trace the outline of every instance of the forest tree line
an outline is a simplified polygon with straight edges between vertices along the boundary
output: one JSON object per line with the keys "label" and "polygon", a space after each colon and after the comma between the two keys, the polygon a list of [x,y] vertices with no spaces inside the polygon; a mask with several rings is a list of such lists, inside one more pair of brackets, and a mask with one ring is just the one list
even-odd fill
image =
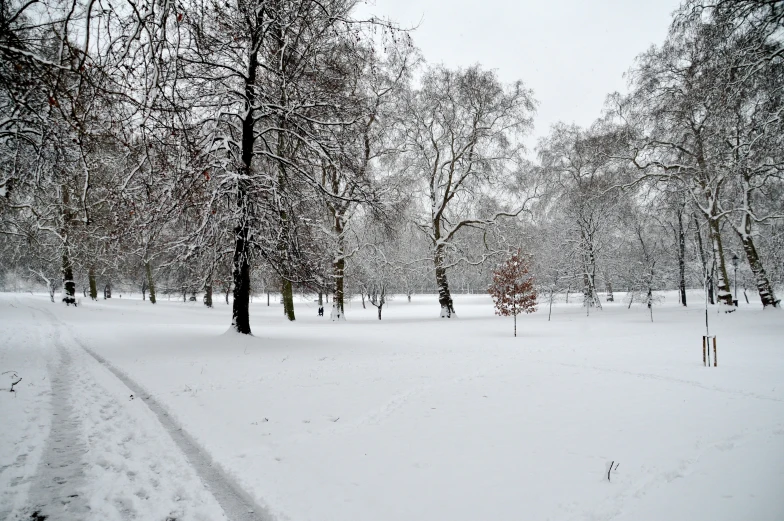
{"label": "forest tree line", "polygon": [[426,63],[407,30],[390,20],[357,17],[354,0],[141,0],[9,0],[0,9],[0,259],[6,291],[20,280],[39,282],[71,299],[80,291],[95,299],[110,296],[112,287],[135,286],[154,304],[161,294],[202,295],[207,306],[220,297],[232,305],[232,327],[250,334],[249,303],[252,293],[280,292],[287,318],[295,320],[294,292],[310,292],[330,300],[334,320],[344,319],[344,303],[355,294],[377,306],[390,293],[437,292],[442,317],[454,316],[453,291],[486,292],[493,265],[518,247],[529,255],[540,298],[563,292],[578,292],[585,306],[599,307],[619,290],[651,306],[655,290],[676,289],[684,306],[688,287],[707,287],[710,300],[730,306],[737,298],[731,275],[738,265],[741,288],[755,291],[764,307],[779,305],[774,289],[784,281],[784,116],[784,2],[763,0],[688,0],[675,12],[666,41],[641,54],[628,70],[628,93],[609,93],[604,110],[590,127],[556,123],[531,151],[524,147],[536,108],[535,94],[521,81],[507,83],[481,65],[454,69]]}

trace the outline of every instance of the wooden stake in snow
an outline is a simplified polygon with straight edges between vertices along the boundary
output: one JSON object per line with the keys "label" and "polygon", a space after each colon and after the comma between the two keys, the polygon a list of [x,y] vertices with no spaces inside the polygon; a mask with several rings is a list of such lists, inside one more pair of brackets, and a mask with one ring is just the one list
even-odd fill
{"label": "wooden stake in snow", "polygon": [[713,359],[713,366],[717,368],[717,343],[716,336],[711,336],[705,335],[702,337],[703,357],[703,362],[704,366],[710,367],[711,363],[710,358],[711,341],[712,341],[714,361]]}

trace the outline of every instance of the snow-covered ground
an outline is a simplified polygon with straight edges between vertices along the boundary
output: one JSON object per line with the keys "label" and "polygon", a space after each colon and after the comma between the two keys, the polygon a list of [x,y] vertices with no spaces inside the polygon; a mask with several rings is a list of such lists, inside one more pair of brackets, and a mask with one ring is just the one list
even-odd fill
{"label": "snow-covered ground", "polygon": [[[0,305],[0,372],[13,370],[23,379],[10,394],[10,373],[0,379],[0,519],[29,519],[34,510],[52,519],[235,520],[244,507],[229,507],[217,481],[247,499],[249,518],[300,521],[501,520],[783,520],[784,509],[784,312],[744,305],[731,315],[710,310],[711,332],[718,336],[718,368],[703,367],[701,344],[705,321],[699,292],[693,292],[689,309],[680,308],[671,292],[650,320],[647,309],[618,302],[586,317],[580,305],[557,304],[548,323],[546,308],[518,319],[518,338],[513,338],[511,318],[495,317],[487,295],[456,297],[457,320],[439,319],[435,296],[398,297],[387,306],[379,323],[375,310],[352,301],[345,324],[318,317],[312,298],[298,302],[296,323],[286,322],[280,304],[257,300],[252,306],[252,339],[227,332],[231,309],[219,300],[211,311],[198,304],[162,300],[156,306],[126,296],[69,308],[49,303],[46,296],[1,295]],[[607,480],[609,462],[618,465]]]}

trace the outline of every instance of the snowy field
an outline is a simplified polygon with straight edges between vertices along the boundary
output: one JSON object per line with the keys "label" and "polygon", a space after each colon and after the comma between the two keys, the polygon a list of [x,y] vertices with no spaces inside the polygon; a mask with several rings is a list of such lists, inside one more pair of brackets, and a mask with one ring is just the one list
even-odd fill
{"label": "snowy field", "polygon": [[[297,521],[662,520],[784,521],[784,312],[744,305],[733,314],[710,313],[712,333],[718,335],[718,367],[704,368],[700,343],[705,327],[700,292],[693,292],[689,309],[680,308],[673,292],[655,310],[652,324],[646,308],[615,303],[586,317],[580,305],[557,304],[548,323],[546,306],[518,320],[518,338],[512,338],[512,318],[495,317],[487,295],[456,297],[457,320],[439,319],[435,296],[398,297],[385,307],[382,321],[355,300],[347,310],[348,322],[336,324],[317,315],[313,299],[297,302],[297,322],[287,323],[279,303],[256,299],[251,309],[252,339],[227,332],[231,309],[218,299],[214,310],[199,304],[163,300],[155,305],[126,297],[83,303],[78,309],[51,304],[46,296],[0,294],[0,372],[6,372],[0,381],[0,519],[29,520],[34,512],[51,520],[171,520],[274,519]],[[618,464],[607,480],[609,462]],[[13,394],[7,390],[21,376]]]}

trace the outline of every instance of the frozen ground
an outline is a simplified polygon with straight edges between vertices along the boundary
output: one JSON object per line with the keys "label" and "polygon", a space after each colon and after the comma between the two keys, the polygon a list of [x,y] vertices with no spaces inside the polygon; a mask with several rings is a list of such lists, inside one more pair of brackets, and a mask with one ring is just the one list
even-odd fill
{"label": "frozen ground", "polygon": [[[34,510],[55,519],[233,520],[244,513],[228,503],[218,481],[247,500],[251,518],[299,521],[502,520],[783,520],[784,510],[784,313],[745,305],[733,314],[710,313],[712,333],[718,334],[718,368],[703,368],[700,343],[705,317],[695,292],[690,309],[679,308],[673,293],[655,310],[652,324],[645,309],[617,303],[586,317],[580,306],[558,304],[549,323],[545,309],[520,319],[517,338],[513,338],[511,319],[495,317],[488,296],[457,297],[458,320],[439,319],[435,297],[397,298],[388,305],[382,321],[355,301],[347,311],[348,322],[336,324],[317,316],[313,301],[300,301],[295,324],[284,321],[281,304],[256,301],[252,306],[252,339],[226,333],[230,309],[220,301],[212,311],[193,303],[162,301],[155,305],[126,297],[85,303],[77,309],[51,304],[46,297],[0,295],[0,371],[15,370],[24,380],[9,394],[10,375],[1,375],[0,389],[0,518],[27,519]],[[122,380],[82,349],[88,348],[122,375]],[[620,464],[607,481],[609,461]]]}

